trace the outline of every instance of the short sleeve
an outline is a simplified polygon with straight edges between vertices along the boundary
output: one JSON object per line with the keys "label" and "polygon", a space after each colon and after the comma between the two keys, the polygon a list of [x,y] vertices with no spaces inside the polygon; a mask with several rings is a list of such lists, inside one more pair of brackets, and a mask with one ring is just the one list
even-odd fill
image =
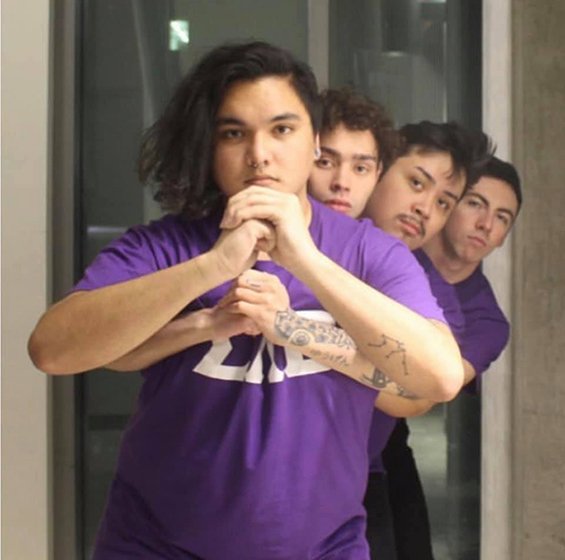
{"label": "short sleeve", "polygon": [[460,341],[460,347],[463,358],[469,362],[473,367],[477,377],[465,387],[467,391],[478,392],[480,385],[482,375],[500,355],[508,343],[510,328],[508,322],[500,317],[483,317],[475,320],[471,323],[467,325]]}
{"label": "short sleeve", "polygon": [[388,296],[426,318],[447,322],[444,315],[431,291],[430,285],[425,272],[414,256],[404,244],[396,240],[383,252],[375,244],[382,246],[382,241],[374,237],[368,240],[367,249],[369,255],[382,255],[378,257],[368,258],[368,266],[366,272],[363,276],[363,280]]}
{"label": "short sleeve", "polygon": [[72,291],[91,290],[127,281],[157,271],[158,267],[150,246],[148,239],[141,226],[129,230],[121,237],[113,241],[103,249],[86,269],[82,278],[74,287]]}

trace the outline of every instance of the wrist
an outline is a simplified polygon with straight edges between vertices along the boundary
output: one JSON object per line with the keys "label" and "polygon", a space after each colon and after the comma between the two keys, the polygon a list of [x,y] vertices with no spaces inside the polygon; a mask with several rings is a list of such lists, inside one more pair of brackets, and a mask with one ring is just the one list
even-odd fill
{"label": "wrist", "polygon": [[217,252],[213,249],[211,250],[196,257],[195,256],[194,262],[199,275],[204,283],[210,286],[210,289],[214,288],[234,278],[232,271],[229,270],[218,256]]}

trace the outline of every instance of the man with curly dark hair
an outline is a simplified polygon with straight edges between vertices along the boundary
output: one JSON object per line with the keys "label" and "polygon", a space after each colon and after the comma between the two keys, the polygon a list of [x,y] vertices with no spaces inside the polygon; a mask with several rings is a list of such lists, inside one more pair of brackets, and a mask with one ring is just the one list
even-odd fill
{"label": "man with curly dark hair", "polygon": [[316,159],[309,183],[309,191],[317,199],[329,207],[353,217],[359,217],[382,172],[387,169],[396,157],[399,146],[399,134],[395,131],[393,123],[382,106],[364,95],[349,88],[324,90],[321,95],[322,107],[322,121],[320,133],[320,157]]}

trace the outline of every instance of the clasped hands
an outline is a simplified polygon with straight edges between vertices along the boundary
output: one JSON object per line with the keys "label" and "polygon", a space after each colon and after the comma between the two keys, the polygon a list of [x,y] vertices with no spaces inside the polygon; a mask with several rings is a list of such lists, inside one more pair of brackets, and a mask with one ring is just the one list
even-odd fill
{"label": "clasped hands", "polygon": [[266,253],[277,263],[291,272],[305,262],[316,248],[309,233],[304,209],[296,195],[277,191],[262,186],[251,186],[230,198],[220,225],[222,232],[214,248],[220,266],[234,279],[230,290],[211,312],[217,338],[238,334],[263,335],[272,342],[281,344],[282,340],[276,332],[275,325],[276,314],[289,309],[290,302],[287,291],[276,276],[251,269],[261,252]]}

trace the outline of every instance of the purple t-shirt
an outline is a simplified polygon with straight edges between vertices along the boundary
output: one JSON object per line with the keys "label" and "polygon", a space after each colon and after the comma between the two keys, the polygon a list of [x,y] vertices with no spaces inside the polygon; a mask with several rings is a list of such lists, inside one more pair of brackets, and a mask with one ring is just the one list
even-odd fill
{"label": "purple t-shirt", "polygon": [[420,249],[413,253],[424,270],[428,279],[432,293],[435,297],[455,338],[462,336],[465,326],[465,320],[455,287],[447,282],[441,275],[425,252]]}
{"label": "purple t-shirt", "polygon": [[474,367],[476,374],[475,379],[464,388],[467,390],[478,392],[482,375],[501,354],[509,339],[510,325],[498,304],[490,284],[482,271],[482,266],[479,266],[468,279],[453,285],[457,295],[465,321],[463,332],[457,336],[462,356]]}
{"label": "purple t-shirt", "polygon": [[[413,253],[424,270],[431,290],[438,303],[453,334],[457,337],[464,333],[464,319],[455,288],[445,280],[439,273],[427,255],[422,250],[418,250]],[[375,408],[373,416],[369,442],[370,472],[384,472],[385,470],[382,459],[382,453],[385,448],[395,426],[397,419]]]}
{"label": "purple t-shirt", "polygon": [[[94,559],[145,558],[232,560],[363,559],[368,557],[362,501],[366,484],[368,433],[376,392],[295,352],[270,344],[263,337],[239,336],[220,344],[204,343],[186,349],[143,371],[144,381],[135,411],[123,435],[117,470],[98,537]],[[442,320],[442,315],[430,292],[420,266],[404,245],[371,225],[368,221],[357,222],[312,201],[313,212],[310,233],[320,250],[357,277],[423,315]],[[210,249],[219,235],[219,214],[206,219],[187,223],[172,215],[148,225],[134,228],[101,252],[74,290],[88,290],[128,280],[180,263]],[[310,289],[273,262],[262,262],[255,267],[277,275],[287,290],[294,310],[304,313],[326,314]],[[197,298],[187,309],[212,307],[227,292],[227,283]]]}

